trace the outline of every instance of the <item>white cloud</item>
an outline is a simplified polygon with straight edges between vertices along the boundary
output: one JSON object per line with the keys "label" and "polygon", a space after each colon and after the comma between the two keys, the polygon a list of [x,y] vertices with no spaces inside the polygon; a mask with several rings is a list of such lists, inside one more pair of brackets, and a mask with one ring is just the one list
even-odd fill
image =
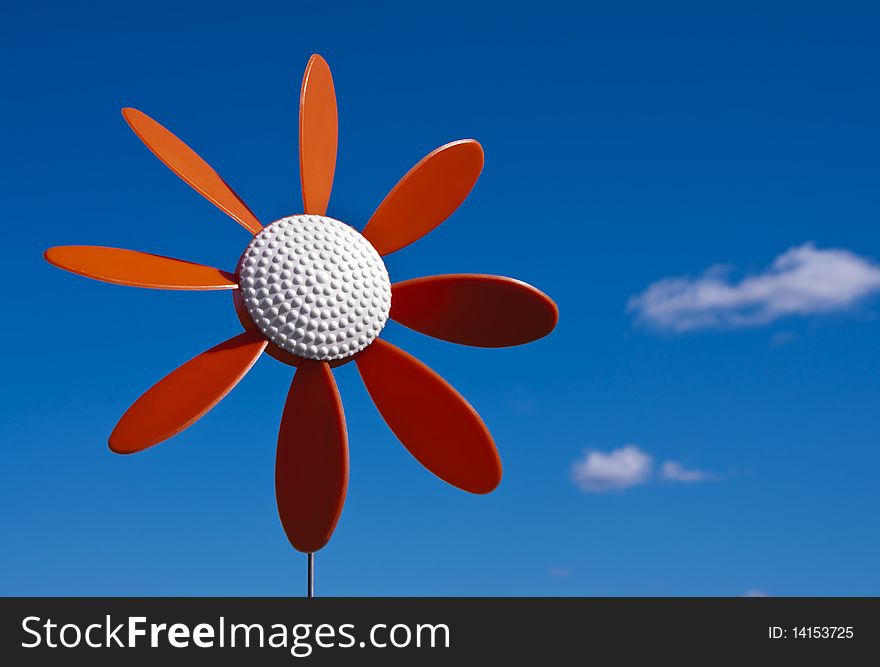
{"label": "white cloud", "polygon": [[553,566],[549,568],[549,573],[552,577],[559,578],[564,578],[570,576],[571,573],[569,569],[557,566]]}
{"label": "white cloud", "polygon": [[[623,490],[646,483],[655,475],[653,457],[634,444],[629,444],[607,452],[596,450],[587,450],[582,458],[573,462],[571,472],[572,481],[583,491],[599,493],[615,490]],[[694,469],[688,469],[676,461],[666,461],[660,467],[656,475],[666,480],[677,482],[696,482],[713,478],[711,473]]]}
{"label": "white cloud", "polygon": [[761,590],[757,589],[751,589],[745,592],[744,597],[770,597],[767,593]]}
{"label": "white cloud", "polygon": [[653,465],[651,457],[634,445],[627,445],[606,453],[594,450],[587,451],[583,459],[575,461],[572,467],[572,479],[578,487],[585,491],[600,492],[617,489],[625,489],[645,482],[650,477]]}
{"label": "white cloud", "polygon": [[710,474],[704,471],[693,469],[688,469],[678,462],[674,461],[665,461],[660,468],[660,476],[670,481],[687,482],[697,482],[706,480],[710,478]]}
{"label": "white cloud", "polygon": [[657,328],[677,332],[711,328],[728,328],[764,325],[786,316],[821,314],[845,309],[880,289],[880,266],[871,260],[842,249],[818,249],[810,242],[780,254],[765,271],[735,281],[730,278],[730,267],[712,266],[697,278],[683,277],[665,278],[651,284],[645,291],[629,299],[628,308],[642,322]]}

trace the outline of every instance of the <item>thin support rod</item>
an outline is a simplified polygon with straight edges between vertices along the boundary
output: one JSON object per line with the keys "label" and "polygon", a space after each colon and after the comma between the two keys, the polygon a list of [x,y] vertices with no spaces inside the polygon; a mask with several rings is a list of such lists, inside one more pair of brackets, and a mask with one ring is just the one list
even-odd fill
{"label": "thin support rod", "polygon": [[308,565],[307,570],[307,596],[310,598],[314,597],[314,552],[307,553],[307,561]]}

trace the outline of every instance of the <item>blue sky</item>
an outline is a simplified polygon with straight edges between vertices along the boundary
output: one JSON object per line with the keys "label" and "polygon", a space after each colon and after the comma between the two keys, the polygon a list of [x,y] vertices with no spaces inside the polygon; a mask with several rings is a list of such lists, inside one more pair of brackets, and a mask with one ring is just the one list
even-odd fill
{"label": "blue sky", "polygon": [[428,151],[455,138],[476,137],[486,149],[486,168],[471,197],[443,227],[387,260],[392,279],[462,271],[507,274],[531,282],[557,299],[562,317],[554,335],[533,345],[507,350],[469,349],[430,339],[391,324],[384,335],[440,372],[477,407],[495,435],[506,468],[502,486],[486,498],[457,492],[421,469],[386,429],[351,366],[336,372],[349,424],[352,469],[348,500],[333,541],[317,557],[319,595],[741,595],[753,589],[773,595],[879,595],[878,466],[880,197],[877,17],[787,14],[739,16],[649,15],[633,4],[625,17],[567,11],[550,3],[483,10],[471,3],[439,7],[246,2],[93,6],[87,11],[49,4],[12,10],[0,29],[5,103],[1,106],[7,296],[3,338],[0,594],[285,595],[302,593],[304,557],[290,550],[272,497],[275,438],[291,370],[268,357],[210,414],[185,433],[136,457],[110,454],[105,438],[128,405],[153,382],[192,356],[240,331],[228,294],[159,292],[94,283],[50,268],[39,256],[48,245],[80,243],[134,248],[232,268],[248,240],[246,232],[183,184],[143,147],[118,114],[122,106],[137,106],[167,125],[211,163],[265,221],[301,211],[296,158],[296,107],[301,74],[311,52],[323,53],[333,69],[340,108],[340,153],[329,214],[360,228],[397,179]]}

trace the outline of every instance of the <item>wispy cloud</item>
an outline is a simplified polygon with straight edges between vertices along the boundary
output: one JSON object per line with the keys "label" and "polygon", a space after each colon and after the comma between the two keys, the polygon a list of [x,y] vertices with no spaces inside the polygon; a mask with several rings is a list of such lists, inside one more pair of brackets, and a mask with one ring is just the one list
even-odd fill
{"label": "wispy cloud", "polygon": [[732,279],[730,267],[718,265],[711,267],[697,278],[685,277],[664,278],[652,284],[643,292],[631,298],[627,307],[641,322],[659,329],[678,332],[712,328],[731,328],[764,325],[787,316],[823,314],[848,308],[870,295],[880,291],[880,265],[867,258],[861,257],[845,249],[820,249],[810,242],[781,253],[764,272],[746,276],[737,281]]}
{"label": "wispy cloud", "polygon": [[[655,475],[653,457],[634,444],[630,444],[605,452],[597,450],[587,450],[583,458],[573,462],[571,472],[572,481],[583,491],[598,493],[616,490],[623,490],[646,483]],[[698,482],[713,478],[709,472],[693,469],[687,469],[677,461],[666,461],[660,466],[656,475],[665,480],[677,482]]]}
{"label": "wispy cloud", "polygon": [[776,346],[784,346],[797,340],[797,334],[789,331],[780,331],[774,333],[771,338],[771,343]]}
{"label": "wispy cloud", "polygon": [[756,589],[750,589],[744,593],[743,597],[769,597],[769,594],[762,590]]}
{"label": "wispy cloud", "polygon": [[594,450],[586,452],[583,460],[574,461],[572,468],[572,478],[576,485],[584,491],[599,492],[624,489],[643,483],[650,477],[653,463],[651,457],[634,445],[627,445],[606,453]]}
{"label": "wispy cloud", "polygon": [[709,479],[711,475],[705,471],[685,468],[681,463],[674,461],[667,461],[662,464],[659,475],[663,478],[671,481],[684,482],[697,482]]}
{"label": "wispy cloud", "polygon": [[549,573],[551,577],[558,578],[564,578],[570,576],[571,572],[569,569],[562,567],[554,566],[549,567]]}

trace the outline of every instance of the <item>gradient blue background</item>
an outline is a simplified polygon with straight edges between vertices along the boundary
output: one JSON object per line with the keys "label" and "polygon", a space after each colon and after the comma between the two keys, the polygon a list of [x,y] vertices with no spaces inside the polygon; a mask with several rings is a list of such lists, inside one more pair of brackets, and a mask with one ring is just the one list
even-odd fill
{"label": "gradient blue background", "polygon": [[[319,595],[739,595],[754,587],[775,595],[880,595],[878,508],[880,333],[876,301],[844,314],[741,331],[659,335],[634,324],[626,300],[663,276],[696,273],[718,262],[759,269],[789,247],[808,241],[880,257],[878,19],[867,16],[768,16],[650,15],[633,6],[617,17],[552,5],[387,4],[213,3],[93,3],[83,11],[52,3],[8,9],[0,30],[3,69],[0,141],[5,292],[0,407],[0,594],[119,595],[286,595],[303,593],[304,557],[290,550],[277,518],[272,488],[276,431],[292,370],[266,357],[211,414],[183,434],[138,456],[111,455],[105,440],[119,416],[144,389],[185,360],[240,330],[228,294],[137,290],[88,281],[53,269],[39,258],[48,245],[76,243],[130,247],[232,268],[248,239],[246,232],[177,179],[143,147],[118,115],[122,106],[137,106],[169,126],[212,164],[266,222],[301,210],[296,157],[296,110],[301,74],[311,52],[321,52],[333,68],[340,108],[340,153],[329,213],[360,228],[395,181],[430,149],[455,138],[476,137],[484,144],[488,164],[473,194],[445,225],[387,261],[393,279],[462,270],[513,275],[533,283],[557,299],[563,317],[553,336],[528,347],[491,351],[453,346],[389,325],[387,337],[430,364],[471,400],[496,435],[506,470],[502,486],[487,498],[458,493],[421,469],[386,429],[351,366],[337,372],[350,430],[352,472],[348,500],[333,541],[317,556]],[[652,483],[620,493],[586,494],[571,484],[570,465],[587,448],[611,449],[632,442],[656,457],[711,471],[718,479],[702,484]]]}

